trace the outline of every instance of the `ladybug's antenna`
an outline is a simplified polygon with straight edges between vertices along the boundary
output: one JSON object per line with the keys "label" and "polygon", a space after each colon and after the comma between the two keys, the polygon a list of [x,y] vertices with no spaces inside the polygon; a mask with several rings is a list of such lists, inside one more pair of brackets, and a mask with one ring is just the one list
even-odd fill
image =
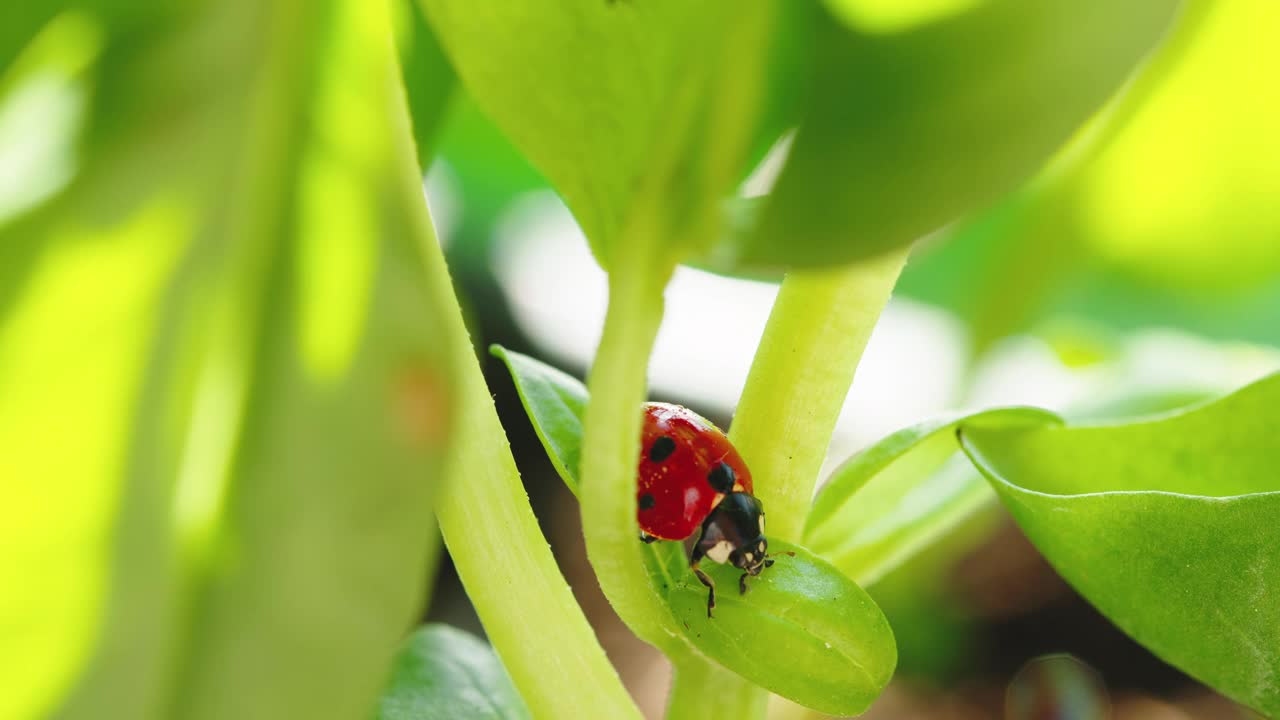
{"label": "ladybug's antenna", "polygon": [[792,557],[796,556],[794,551],[783,551],[783,552],[767,554],[765,557],[764,564],[765,567],[771,567],[775,562],[775,558],[783,555]]}

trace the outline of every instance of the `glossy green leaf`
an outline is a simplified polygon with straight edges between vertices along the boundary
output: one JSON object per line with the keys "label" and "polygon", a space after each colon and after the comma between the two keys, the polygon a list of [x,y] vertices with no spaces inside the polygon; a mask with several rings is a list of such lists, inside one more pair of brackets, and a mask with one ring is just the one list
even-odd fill
{"label": "glossy green leaf", "polygon": [[508,367],[524,408],[553,465],[568,488],[577,496],[579,484],[578,477],[583,417],[588,397],[586,388],[581,382],[559,370],[520,353],[514,352],[493,344],[489,351]]}
{"label": "glossy green leaf", "polygon": [[383,4],[337,1],[297,5],[244,2],[142,3],[127,31],[103,24],[92,68],[98,86],[86,114],[80,161],[66,190],[0,228],[0,396],[0,446],[7,476],[41,479],[16,485],[0,510],[0,544],[15,551],[0,569],[0,627],[5,628],[0,715],[7,717],[349,718],[369,713],[402,635],[421,609],[432,540],[431,504],[449,423],[451,375],[437,343],[438,298],[451,290],[427,279],[421,249],[433,240],[424,208]]}
{"label": "glossy green leaf", "polygon": [[577,219],[602,264],[610,266],[612,247],[632,214],[643,213],[646,222],[658,222],[658,236],[644,240],[657,246],[706,241],[716,231],[717,201],[740,176],[750,150],[764,84],[767,38],[775,3],[687,2],[680,0],[648,0],[642,3],[581,0],[548,8],[522,3],[497,3],[480,12],[467,0],[421,0],[437,35],[470,94],[561,194]]}
{"label": "glossy green leaf", "polygon": [[390,681],[378,704],[377,720],[424,720],[434,718],[464,718],[480,720],[510,720],[531,717],[493,649],[485,642],[463,631],[442,624],[429,624],[418,629],[405,640],[396,659]]}
{"label": "glossy green leaf", "polygon": [[1012,407],[943,416],[896,432],[862,451],[836,469],[827,484],[819,491],[806,521],[804,540],[808,547],[861,584],[870,585],[965,519],[992,498],[987,484],[960,453],[955,433],[959,427],[1023,427],[1060,423],[1054,414],[1034,408]]}
{"label": "glossy green leaf", "polygon": [[[771,552],[795,551],[796,556],[780,556],[774,566],[750,581],[751,593],[740,597],[737,587],[740,570],[710,562],[702,565],[720,587],[714,619],[706,619],[706,589],[691,572],[680,543],[662,542],[644,546],[646,564],[655,588],[664,596],[688,647],[753,682],[808,707],[835,714],[854,714],[862,711],[878,695],[891,676],[897,656],[892,633],[881,611],[863,590],[835,568],[803,548],[771,540]],[[496,346],[491,350],[505,361],[538,434],[558,470],[568,465],[557,453],[578,453],[581,440],[580,412],[587,390],[576,380],[533,359]],[[560,470],[572,489],[574,474]]]}
{"label": "glossy green leaf", "polygon": [[1121,3],[1098,0],[1065,4],[1045,1],[995,0],[938,21],[895,34],[860,35],[829,14],[815,14],[816,71],[795,140],[755,230],[716,249],[714,264],[726,267],[765,265],[822,265],[872,256],[915,240],[1001,196],[1034,173],[1071,134],[1120,87],[1145,54],[1161,39],[1179,4],[1174,0],[1143,0]]}
{"label": "glossy green leaf", "polygon": [[649,564],[650,573],[671,607],[687,640],[698,652],[760,686],[797,703],[832,715],[859,715],[877,697],[892,676],[896,661],[896,647],[891,628],[879,608],[863,589],[830,564],[801,547],[771,539],[769,551],[777,556],[775,564],[757,577],[748,579],[748,594],[739,594],[740,569],[710,562],[701,566],[717,585],[715,617],[707,618],[707,590],[690,571],[681,546],[676,543],[655,543]]}
{"label": "glossy green leaf", "polygon": [[1230,697],[1270,715],[1280,714],[1280,606],[1273,601],[1280,588],[1280,569],[1275,548],[1280,547],[1280,432],[1280,375],[1273,375],[1214,402],[1146,420],[1114,425],[1026,428],[965,427],[962,438],[965,451],[988,478],[1017,522],[1057,571],[1114,623],[1161,658]]}

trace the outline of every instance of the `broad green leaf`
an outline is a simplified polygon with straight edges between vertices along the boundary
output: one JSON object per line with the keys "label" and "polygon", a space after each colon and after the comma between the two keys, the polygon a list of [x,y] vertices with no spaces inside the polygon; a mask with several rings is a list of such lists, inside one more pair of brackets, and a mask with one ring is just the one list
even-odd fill
{"label": "broad green leaf", "polygon": [[708,242],[718,221],[717,201],[740,175],[750,151],[764,86],[767,34],[776,3],[686,2],[679,0],[648,0],[644,3],[579,0],[553,8],[521,3],[497,3],[480,12],[467,0],[421,0],[437,36],[472,97],[565,198],[602,264],[610,267],[613,247],[631,216],[640,214],[662,234],[644,240],[654,247]]}
{"label": "broad green leaf", "polygon": [[[854,714],[860,712],[877,696],[892,675],[896,654],[892,633],[881,611],[864,591],[835,568],[803,548],[771,540],[771,552],[795,551],[796,556],[780,556],[774,566],[749,582],[751,593],[740,597],[737,584],[741,572],[731,567],[708,562],[702,566],[718,583],[716,618],[706,619],[706,589],[690,571],[680,543],[662,542],[645,546],[645,560],[654,585],[667,600],[686,645],[749,680],[803,705],[834,714]],[[505,361],[534,427],[565,482],[574,489],[574,474],[565,471],[567,454],[579,456],[581,439],[581,415],[587,392],[578,381],[531,358],[494,346],[493,353]]]}
{"label": "broad green leaf", "polygon": [[1051,413],[1033,408],[1013,407],[944,416],[895,432],[842,464],[818,493],[806,521],[804,540],[810,549],[865,586],[870,585],[965,519],[992,498],[986,483],[959,452],[955,431],[962,427],[1026,427],[1061,422]]}
{"label": "broad green leaf", "polygon": [[582,420],[588,397],[586,387],[575,378],[525,355],[508,350],[498,345],[491,345],[490,352],[508,367],[525,410],[532,420],[534,428],[556,470],[571,491],[577,496],[579,482],[577,477],[582,433]]}
{"label": "broad green leaf", "polygon": [[1030,176],[1122,84],[1145,54],[1160,40],[1176,11],[1176,0],[1143,0],[1121,3],[1097,0],[1065,4],[1045,1],[993,0],[960,14],[895,34],[861,35],[827,13],[814,13],[815,71],[794,143],[754,231],[716,249],[714,264],[726,267],[762,265],[818,266],[873,256],[917,239],[994,200]]}
{"label": "broad green leaf", "polygon": [[965,427],[961,441],[965,450],[990,481],[1019,525],[1063,577],[1122,629],[1161,658],[1230,697],[1270,715],[1280,714],[1280,607],[1273,600],[1280,588],[1280,568],[1275,551],[1280,545],[1280,479],[1275,472],[1280,460],[1280,375],[1273,375],[1216,401],[1152,419],[1117,425],[1025,428]]}
{"label": "broad green leaf", "polygon": [[424,720],[432,718],[464,718],[480,720],[499,720],[529,718],[529,713],[493,649],[485,642],[463,631],[442,624],[429,624],[418,629],[405,640],[396,659],[390,680],[378,704],[377,720]]}
{"label": "broad green leaf", "polygon": [[420,255],[430,236],[383,5],[336,0],[317,4],[214,2],[144,4],[127,30],[103,24],[80,164],[65,191],[0,228],[0,264],[9,280],[0,294],[0,442],[6,476],[31,479],[6,488],[0,543],[16,552],[0,569],[0,627],[5,630],[3,717],[136,718],[358,717],[369,713],[402,634],[420,611],[432,541],[431,501],[448,425],[450,376],[436,343],[438,298],[451,291],[428,280]]}

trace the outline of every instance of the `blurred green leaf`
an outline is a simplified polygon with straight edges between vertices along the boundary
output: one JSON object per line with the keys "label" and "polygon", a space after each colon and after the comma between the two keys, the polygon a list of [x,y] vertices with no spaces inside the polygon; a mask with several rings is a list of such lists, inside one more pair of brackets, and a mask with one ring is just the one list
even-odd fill
{"label": "blurred green leaf", "polygon": [[537,6],[506,3],[482,13],[463,0],[422,0],[432,25],[472,97],[558,190],[582,227],[599,261],[608,268],[612,249],[628,217],[640,217],[658,227],[645,242],[655,248],[704,241],[714,235],[718,200],[741,174],[750,150],[763,89],[766,38],[775,4],[659,0],[640,3],[580,0],[549,11]]}
{"label": "blurred green leaf", "polygon": [[[1173,32],[1128,89],[1078,135],[1075,146],[1024,189],[947,232],[913,258],[902,279],[902,292],[953,309],[970,323],[978,351],[1011,332],[1032,328],[1045,317],[1071,315],[1122,330],[1153,326],[1175,326],[1210,337],[1280,344],[1280,325],[1270,320],[1280,302],[1280,256],[1276,252],[1280,215],[1269,199],[1280,185],[1277,163],[1259,161],[1279,153],[1280,115],[1272,94],[1256,92],[1247,78],[1269,76],[1280,63],[1280,53],[1262,30],[1275,22],[1277,7],[1266,0],[1221,3],[1189,1]],[[1222,77],[1237,77],[1241,82],[1223,83]]]}
{"label": "blurred green leaf", "polygon": [[15,639],[5,630],[3,717],[84,717],[350,717],[368,714],[402,634],[420,609],[432,534],[430,502],[448,424],[450,375],[435,343],[437,298],[451,290],[428,282],[420,250],[430,238],[383,5],[337,1],[303,6],[228,2],[136,9],[145,22],[103,25],[82,161],[65,192],[0,229],[0,266],[10,278],[0,296],[0,442],[8,473],[33,479],[7,500],[1,544],[18,550],[0,573],[0,628],[23,628]]}
{"label": "blurred green leaf", "polygon": [[434,157],[438,134],[446,115],[445,111],[456,87],[456,77],[425,18],[422,9],[416,0],[396,0],[393,8],[398,11],[400,25],[398,29],[400,64],[414,136],[420,171],[424,176]]}
{"label": "blurred green leaf", "polygon": [[859,35],[826,13],[815,13],[816,72],[791,151],[754,231],[717,248],[711,264],[727,268],[758,265],[822,265],[872,256],[915,240],[1004,194],[1033,173],[1126,79],[1135,66],[1160,39],[1178,7],[1176,0],[1144,0],[1119,4],[1100,0],[1066,4],[1043,1],[997,0],[936,22],[891,35]]}
{"label": "blurred green leaf", "polygon": [[46,2],[32,3],[17,3],[7,6],[0,27],[0,78],[3,78],[15,60],[38,32],[69,3],[50,1]]}
{"label": "blurred green leaf", "polygon": [[491,345],[490,353],[501,360],[510,372],[523,406],[552,463],[567,486],[577,496],[579,481],[577,477],[583,428],[582,421],[588,397],[586,388],[580,381],[552,367],[520,353],[513,352],[498,345]]}
{"label": "blurred green leaf", "polygon": [[1119,103],[1117,123],[1108,130],[1104,143],[1074,172],[1069,189],[1082,243],[1090,254],[1144,283],[1166,287],[1232,293],[1273,280],[1280,271],[1280,208],[1273,200],[1280,186],[1280,99],[1255,85],[1280,73],[1280,52],[1267,29],[1280,24],[1280,6],[1267,0],[1224,3],[1195,0],[1166,50],[1154,57],[1149,77],[1131,102]]}
{"label": "blurred green leaf", "polygon": [[964,427],[961,445],[984,473],[1018,523],[1060,574],[1123,630],[1167,661],[1230,697],[1268,714],[1280,713],[1280,685],[1275,676],[1280,663],[1280,608],[1272,600],[1280,586],[1280,564],[1276,564],[1276,547],[1280,546],[1280,485],[1275,470],[1280,460],[1280,375],[1274,375],[1211,403],[1143,421],[1101,426],[1020,428]]}
{"label": "blurred green leaf", "polygon": [[531,717],[497,656],[488,644],[463,631],[445,625],[429,624],[420,628],[407,638],[400,649],[390,681],[379,702],[377,720],[424,720],[434,718],[501,719]]}
{"label": "blurred green leaf", "polygon": [[1034,408],[1010,407],[940,417],[895,432],[843,463],[818,493],[806,521],[804,538],[808,547],[862,585],[870,585],[966,519],[992,498],[985,481],[960,454],[955,433],[959,427],[1021,427],[1060,423],[1054,414]]}

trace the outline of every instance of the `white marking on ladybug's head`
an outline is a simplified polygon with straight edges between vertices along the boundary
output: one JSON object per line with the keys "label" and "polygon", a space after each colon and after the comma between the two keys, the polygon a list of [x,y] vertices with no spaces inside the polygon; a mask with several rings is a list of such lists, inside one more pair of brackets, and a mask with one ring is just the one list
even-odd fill
{"label": "white marking on ladybug's head", "polygon": [[733,548],[731,544],[728,540],[720,540],[706,552],[707,557],[718,563],[727,563]]}
{"label": "white marking on ladybug's head", "polygon": [[765,531],[765,517],[763,513],[758,517],[758,521],[759,529],[762,536]]}
{"label": "white marking on ladybug's head", "polygon": [[762,540],[757,544],[757,550],[763,555],[766,551],[766,541]]}
{"label": "white marking on ladybug's head", "polygon": [[744,554],[744,558],[747,563],[750,563],[754,561],[754,554],[749,551]]}

